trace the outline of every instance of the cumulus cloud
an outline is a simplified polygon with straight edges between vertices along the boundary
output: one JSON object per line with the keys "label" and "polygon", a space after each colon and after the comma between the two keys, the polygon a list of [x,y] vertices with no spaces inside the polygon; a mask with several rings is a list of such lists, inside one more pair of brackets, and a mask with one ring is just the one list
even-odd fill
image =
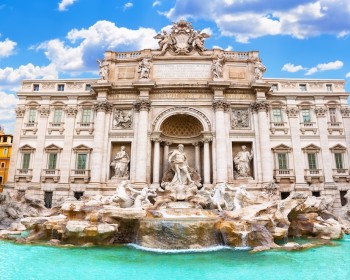
{"label": "cumulus cloud", "polygon": [[204,5],[202,0],[176,0],[174,6],[168,10],[161,13],[171,20],[175,21],[181,18],[204,19],[214,21],[219,29],[222,35],[235,37],[236,41],[243,43],[248,43],[250,39],[270,35],[286,35],[301,39],[322,34],[329,34],[339,37],[343,37],[350,33],[350,21],[337,19],[347,19],[350,12],[350,4],[348,0],[309,0],[287,1],[263,0],[248,0],[244,1],[224,0],[212,0]]}
{"label": "cumulus cloud", "polygon": [[289,63],[288,63],[284,65],[281,70],[284,71],[290,72],[293,73],[297,72],[301,70],[305,70],[305,68],[301,65],[296,65]]}
{"label": "cumulus cloud", "polygon": [[123,8],[124,10],[125,12],[125,10],[133,7],[133,3],[131,2],[127,2],[129,3],[125,3]]}
{"label": "cumulus cloud", "polygon": [[26,65],[22,65],[17,68],[8,67],[0,69],[0,89],[9,89],[16,90],[16,87],[18,87],[20,81],[24,79],[58,79],[58,73],[54,64],[49,64],[51,65],[41,67],[39,66],[35,66],[30,63]]}
{"label": "cumulus cloud", "polygon": [[349,71],[346,75],[346,78],[350,78],[350,73]]}
{"label": "cumulus cloud", "polygon": [[159,6],[161,5],[161,2],[159,1],[154,1],[152,5],[152,7]]}
{"label": "cumulus cloud", "polygon": [[0,58],[5,57],[7,57],[13,54],[17,43],[7,38],[5,41],[0,41]]}
{"label": "cumulus cloud", "polygon": [[18,101],[17,97],[13,94],[0,91],[0,110],[1,122],[0,124],[4,126],[5,128],[5,132],[8,133],[13,133],[13,130],[15,122],[15,112],[14,110]]}
{"label": "cumulus cloud", "polygon": [[61,11],[66,11],[68,6],[73,5],[71,4],[75,4],[73,3],[77,1],[75,0],[62,0],[58,5],[58,10]]}
{"label": "cumulus cloud", "polygon": [[34,47],[36,50],[43,50],[47,58],[55,65],[57,70],[73,73],[75,72],[96,71],[96,58],[101,58],[106,50],[124,51],[137,50],[145,48],[157,48],[157,41],[152,38],[157,34],[154,29],[141,27],[136,30],[121,27],[117,27],[114,23],[105,20],[97,22],[87,29],[72,29],[67,35],[65,40],[53,39],[42,43]]}
{"label": "cumulus cloud", "polygon": [[344,64],[342,61],[337,60],[337,61],[326,63],[318,64],[318,65],[311,68],[307,71],[305,75],[311,75],[317,72],[331,70],[336,70],[342,68]]}

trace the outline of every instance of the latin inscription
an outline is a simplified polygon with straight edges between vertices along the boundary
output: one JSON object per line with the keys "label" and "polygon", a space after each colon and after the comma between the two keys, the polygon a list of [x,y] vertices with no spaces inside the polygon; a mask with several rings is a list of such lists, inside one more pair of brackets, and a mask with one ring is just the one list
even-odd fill
{"label": "latin inscription", "polygon": [[154,78],[165,79],[184,79],[188,78],[193,79],[207,79],[211,78],[211,64],[193,63],[180,63],[176,64],[154,64],[153,74]]}
{"label": "latin inscription", "polygon": [[133,79],[135,76],[135,68],[133,67],[121,67],[119,68],[118,77],[120,79]]}

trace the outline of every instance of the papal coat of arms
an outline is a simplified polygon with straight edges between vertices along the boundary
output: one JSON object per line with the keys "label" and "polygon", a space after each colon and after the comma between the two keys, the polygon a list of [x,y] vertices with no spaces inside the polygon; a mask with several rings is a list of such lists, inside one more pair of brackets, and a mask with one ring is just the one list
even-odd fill
{"label": "papal coat of arms", "polygon": [[169,50],[176,54],[184,55],[188,54],[194,50],[201,52],[205,51],[204,44],[204,39],[210,37],[209,35],[200,31],[195,31],[192,27],[191,23],[187,22],[181,19],[178,23],[173,23],[173,27],[171,29],[171,33],[169,34],[165,31],[164,31],[153,38],[159,39],[159,50],[161,50],[161,55],[165,54],[166,51]]}

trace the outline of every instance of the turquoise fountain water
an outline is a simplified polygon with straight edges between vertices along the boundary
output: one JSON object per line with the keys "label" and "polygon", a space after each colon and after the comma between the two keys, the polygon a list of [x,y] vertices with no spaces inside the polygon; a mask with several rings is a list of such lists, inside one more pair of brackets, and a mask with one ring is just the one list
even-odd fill
{"label": "turquoise fountain water", "polygon": [[219,251],[203,252],[169,253],[162,253],[143,251],[130,246],[106,247],[77,247],[63,248],[34,245],[19,245],[4,241],[0,241],[0,280],[25,279],[127,279],[227,279],[233,280],[260,279],[268,280],[273,279],[304,280],[311,279],[315,280],[350,279],[350,235],[339,241],[335,241],[335,246],[325,246],[297,252],[275,251],[270,251],[253,254],[246,251],[223,248]]}

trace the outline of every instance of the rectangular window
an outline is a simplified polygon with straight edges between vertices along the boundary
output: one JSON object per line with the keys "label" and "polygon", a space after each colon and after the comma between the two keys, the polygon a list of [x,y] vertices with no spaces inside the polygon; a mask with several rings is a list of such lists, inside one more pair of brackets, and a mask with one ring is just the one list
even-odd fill
{"label": "rectangular window", "polygon": [[306,84],[299,84],[299,90],[302,91],[307,91],[307,89]]}
{"label": "rectangular window", "polygon": [[0,176],[0,184],[4,183],[3,182],[3,178],[4,177]]}
{"label": "rectangular window", "polygon": [[336,123],[337,121],[336,112],[336,108],[329,108],[330,122],[332,123]]}
{"label": "rectangular window", "polygon": [[82,112],[82,123],[90,123],[91,109],[83,109]]}
{"label": "rectangular window", "polygon": [[84,170],[86,169],[86,166],[87,154],[78,154],[77,157],[77,169]]}
{"label": "rectangular window", "polygon": [[91,85],[90,84],[86,84],[85,87],[85,91],[91,91]]}
{"label": "rectangular window", "polygon": [[3,142],[6,143],[7,143],[8,140],[7,136],[4,136],[3,138]]}
{"label": "rectangular window", "polygon": [[273,91],[278,91],[278,84],[272,84],[271,89]]}
{"label": "rectangular window", "polygon": [[26,169],[25,170],[29,169],[30,159],[31,154],[29,153],[24,153],[22,156],[22,169]]}
{"label": "rectangular window", "polygon": [[5,168],[5,162],[1,162],[1,168]]}
{"label": "rectangular window", "polygon": [[33,84],[33,91],[39,91],[39,84]]}
{"label": "rectangular window", "polygon": [[56,109],[54,110],[53,123],[59,123],[61,122],[63,110],[61,109]]}
{"label": "rectangular window", "polygon": [[273,122],[282,122],[282,112],[280,108],[274,108],[273,110],[272,108],[273,118]]}
{"label": "rectangular window", "polygon": [[59,91],[64,91],[64,89],[65,85],[63,84],[58,84],[57,89]]}
{"label": "rectangular window", "polygon": [[336,153],[334,154],[335,158],[336,169],[342,169],[344,168],[343,161],[343,154],[341,153]]}
{"label": "rectangular window", "polygon": [[332,92],[332,84],[326,84],[326,88],[327,92]]}
{"label": "rectangular window", "polygon": [[279,153],[278,156],[278,168],[281,169],[288,169],[287,162],[287,154],[285,153]]}
{"label": "rectangular window", "polygon": [[311,122],[311,118],[310,111],[309,109],[302,109],[301,114],[302,112],[302,118],[304,123],[309,122]]}
{"label": "rectangular window", "polygon": [[317,165],[316,154],[314,153],[310,153],[306,154],[308,155],[308,161],[309,169],[313,170],[316,169],[317,169]]}
{"label": "rectangular window", "polygon": [[48,169],[50,170],[54,170],[56,169],[57,159],[57,153],[50,153],[48,159]]}
{"label": "rectangular window", "polygon": [[30,123],[34,123],[36,119],[36,109],[34,108],[30,108],[29,113],[28,122]]}
{"label": "rectangular window", "polygon": [[4,156],[7,156],[8,150],[8,148],[4,148],[3,150]]}

